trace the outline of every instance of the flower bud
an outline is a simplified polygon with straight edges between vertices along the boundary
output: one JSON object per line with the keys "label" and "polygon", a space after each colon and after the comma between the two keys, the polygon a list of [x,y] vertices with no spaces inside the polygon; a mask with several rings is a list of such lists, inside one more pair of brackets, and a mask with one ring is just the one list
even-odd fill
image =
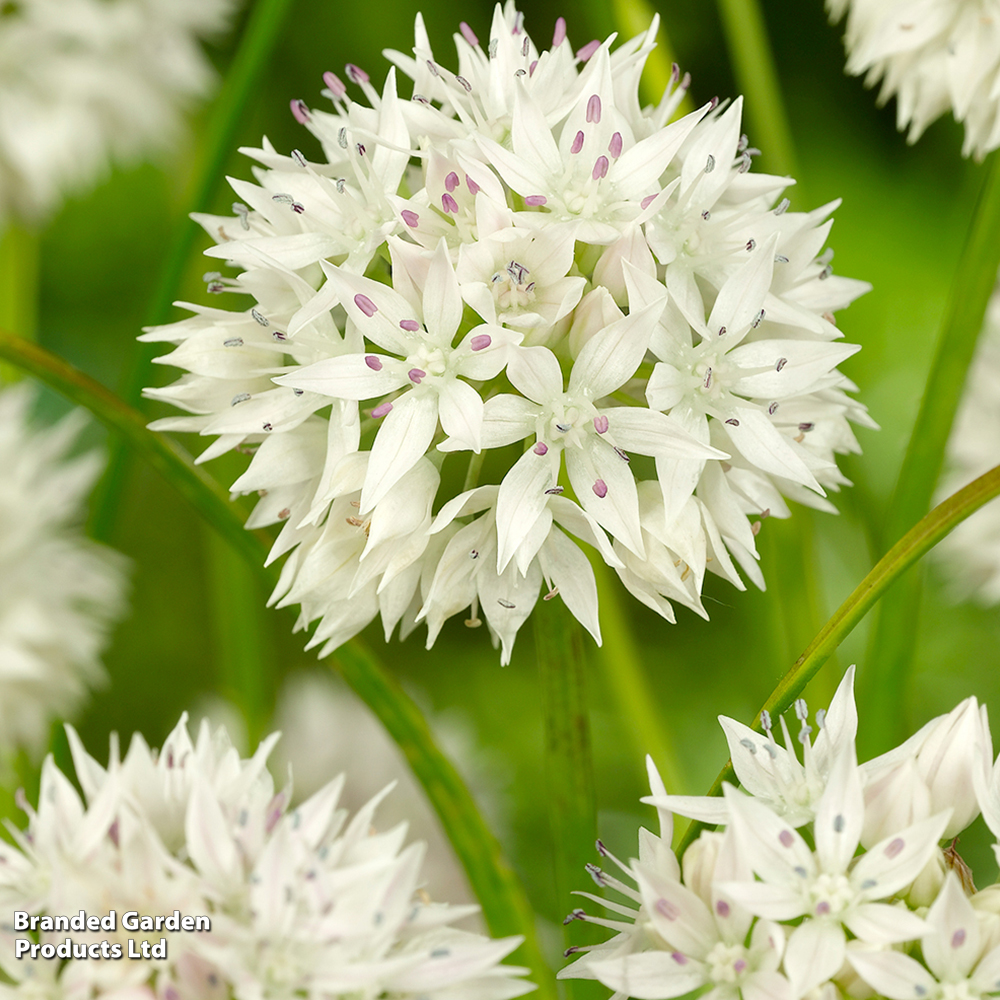
{"label": "flower bud", "polygon": [[992,743],[985,717],[985,706],[981,711],[974,696],[962,702],[946,716],[941,717],[937,726],[933,727],[916,756],[917,765],[931,795],[931,813],[937,813],[951,807],[953,811],[951,819],[943,834],[945,838],[955,837],[976,818],[980,810],[974,789],[973,770],[984,766],[988,769],[992,762]]}
{"label": "flower bud", "polygon": [[977,915],[982,945],[983,956],[1000,944],[1000,884],[989,886],[980,892],[976,893],[970,898],[970,902]]}
{"label": "flower bud", "polygon": [[941,850],[937,847],[924,868],[905,893],[905,898],[912,908],[929,907],[938,896],[943,885],[948,870]]}
{"label": "flower bud", "polygon": [[867,850],[882,840],[931,815],[931,795],[920,773],[915,757],[910,757],[892,767],[882,770],[874,779],[870,779],[864,790],[865,810],[861,842]]}
{"label": "flower bud", "polygon": [[606,288],[598,286],[582,298],[575,312],[569,335],[569,345],[572,356],[577,357],[588,340],[601,330],[622,318],[623,314]]}
{"label": "flower bud", "polygon": [[701,898],[710,909],[712,906],[712,888],[716,875],[716,868],[724,837],[722,833],[705,831],[688,849],[682,857],[682,867],[684,884]]}

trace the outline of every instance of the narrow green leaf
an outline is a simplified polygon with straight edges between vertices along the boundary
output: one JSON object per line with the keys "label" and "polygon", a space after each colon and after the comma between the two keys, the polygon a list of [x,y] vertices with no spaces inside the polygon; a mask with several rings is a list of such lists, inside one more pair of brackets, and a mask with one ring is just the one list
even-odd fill
{"label": "narrow green leaf", "polygon": [[[36,336],[38,313],[39,260],[40,252],[38,231],[9,220],[6,230],[0,230],[0,328],[21,330],[23,336],[33,340]],[[16,380],[17,370],[4,364],[0,369],[0,384]]]}
{"label": "narrow green leaf", "polygon": [[[1000,493],[1000,464],[938,505],[907,533],[876,565],[829,620],[781,680],[755,717],[752,725],[760,731],[761,712],[766,711],[776,717],[786,710],[799,695],[805,686],[858,623],[901,575],[931,549],[958,524]],[[717,777],[708,794],[719,795],[723,782],[736,780],[730,759]],[[681,850],[686,849],[705,825],[695,822],[690,825],[681,842]]]}
{"label": "narrow green leaf", "polygon": [[[540,997],[555,1000],[554,981],[544,962],[536,938],[532,910],[522,887],[502,855],[501,849],[454,766],[438,748],[417,706],[360,641],[354,640],[338,649],[335,662],[348,683],[373,711],[403,751],[439,816],[483,909],[487,925],[494,935],[520,934],[525,938],[517,957],[532,968]],[[261,584],[273,585],[274,573],[262,565],[271,540],[263,533],[245,531],[228,499],[228,493],[193,463],[188,453],[168,439],[147,430],[144,418],[103,386],[39,346],[0,330],[0,359],[7,360],[90,411],[97,419],[119,434],[175,487],[258,575]]]}
{"label": "narrow green leaf", "polygon": [[[994,152],[989,159],[983,186],[953,283],[934,358],[885,523],[884,540],[894,539],[928,510],[942,467],[946,447],[1000,265],[1000,156]],[[880,748],[875,741],[897,742],[906,727],[905,713],[899,711],[899,693],[905,689],[912,663],[917,634],[913,624],[918,619],[922,589],[921,575],[914,574],[889,596],[880,609],[869,652],[871,667],[862,689],[873,716],[886,720],[883,728],[867,735],[871,741],[862,747],[873,754]]]}

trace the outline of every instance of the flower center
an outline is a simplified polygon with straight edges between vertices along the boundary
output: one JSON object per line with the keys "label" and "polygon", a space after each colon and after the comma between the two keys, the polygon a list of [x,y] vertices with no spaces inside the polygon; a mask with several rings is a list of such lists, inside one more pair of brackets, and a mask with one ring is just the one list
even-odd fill
{"label": "flower center", "polygon": [[742,945],[727,945],[722,942],[718,942],[709,953],[705,960],[708,976],[714,984],[737,984],[749,969],[748,952]]}
{"label": "flower center", "polygon": [[411,373],[411,380],[418,384],[427,376],[441,376],[447,372],[449,364],[449,353],[440,348],[425,344],[420,346],[414,354],[407,358],[407,363],[412,365],[411,372],[421,373],[415,378]]}
{"label": "flower center", "polygon": [[810,888],[810,895],[812,902],[812,911],[815,916],[836,918],[847,909],[854,899],[855,893],[851,886],[848,878],[841,874],[834,875],[822,873],[815,880]]}
{"label": "flower center", "polygon": [[499,312],[517,312],[535,300],[535,283],[532,279],[528,267],[512,259],[503,270],[496,271],[491,278],[491,286],[494,299]]}

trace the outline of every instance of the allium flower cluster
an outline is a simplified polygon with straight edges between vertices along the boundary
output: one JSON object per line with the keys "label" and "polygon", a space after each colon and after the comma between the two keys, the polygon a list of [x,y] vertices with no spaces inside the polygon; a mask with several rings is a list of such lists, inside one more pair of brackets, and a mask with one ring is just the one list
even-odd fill
{"label": "allium flower cluster", "polygon": [[881,82],[880,104],[895,96],[897,103],[897,128],[908,131],[908,141],[915,142],[930,123],[949,110],[966,128],[962,154],[982,159],[986,153],[1000,146],[1000,3],[996,0],[827,0],[827,9],[835,22],[847,14],[845,44],[848,52],[847,71],[854,75],[865,75],[868,86]]}
{"label": "allium flower cluster", "polygon": [[[277,792],[265,764],[278,735],[267,738],[250,760],[241,760],[221,727],[213,734],[205,722],[192,742],[183,717],[158,753],[136,734],[123,760],[114,739],[107,769],[87,754],[72,728],[70,742],[83,800],[49,757],[44,764],[37,812],[24,803],[30,821],[25,832],[12,830],[17,846],[0,845],[0,899],[5,921],[0,963],[13,985],[0,987],[5,997],[99,995],[144,1000],[199,1000],[232,996],[240,1000],[290,1000],[294,997],[474,997],[507,1000],[534,988],[518,976],[526,970],[499,964],[520,939],[493,940],[448,926],[476,909],[436,904],[418,894],[423,844],[404,845],[406,826],[375,830],[375,811],[391,785],[351,817],[337,805],[344,776],[329,783],[298,807],[289,809],[290,785]],[[103,915],[114,909],[118,919],[115,931],[15,931],[8,922],[15,910],[34,915]],[[183,916],[208,916],[210,930],[126,929],[120,921],[125,912],[167,917],[179,910]],[[120,945],[127,956],[130,938],[135,952],[166,939],[166,956],[149,961],[100,961],[86,955],[88,945]],[[16,938],[40,943],[39,958],[14,960]],[[65,962],[42,961],[52,947]]]}
{"label": "allium flower cluster", "polygon": [[[751,173],[752,150],[741,132],[741,101],[709,104],[672,122],[688,86],[677,74],[657,107],[641,107],[636,88],[657,27],[612,51],[612,39],[573,51],[560,18],[549,50],[539,51],[512,3],[496,9],[486,41],[460,26],[457,74],[436,61],[419,15],[413,56],[387,51],[393,65],[380,94],[361,67],[324,75],[329,111],[292,101],[292,112],[321,144],[321,158],[255,149],[257,184],[234,180],[234,216],[199,218],[218,245],[206,252],[243,270],[235,279],[206,274],[209,291],[250,297],[250,307],[235,312],[193,304],[191,318],[147,332],[145,339],[177,345],[159,361],[187,371],[176,384],[147,393],[191,412],[152,426],[217,436],[203,460],[237,447],[254,455],[232,490],[261,493],[250,526],[283,524],[271,558],[290,553],[273,600],[302,606],[300,627],[320,619],[311,643],[330,651],[381,614],[387,637],[426,621],[430,646],[447,618],[464,611],[467,625],[487,624],[507,663],[516,634],[538,599],[559,597],[599,642],[595,577],[578,541],[594,548],[637,599],[672,621],[674,601],[705,615],[700,595],[706,570],[745,588],[739,570],[763,587],[754,538],[761,518],[790,516],[785,497],[828,510],[827,492],[844,484],[834,456],[858,449],[849,421],[871,423],[837,366],[858,348],[842,344],[832,316],[868,286],[833,275],[826,244],[834,203],[807,214],[787,211],[789,179]],[[399,98],[398,75],[411,78],[413,99]]]}
{"label": "allium flower cluster", "polygon": [[[559,974],[562,978],[595,978],[622,996],[659,1000],[700,990],[714,1000],[798,1000],[803,997],[881,996],[896,1000],[971,999],[1000,991],[1000,925],[996,885],[977,893],[969,870],[952,844],[942,849],[981,813],[994,836],[1000,837],[1000,762],[994,766],[986,709],[971,698],[931,722],[899,747],[859,767],[854,749],[857,724],[851,668],[826,713],[816,712],[816,740],[804,701],[796,702],[801,761],[783,717],[779,720],[784,745],[775,738],[771,719],[765,717],[763,735],[731,719],[721,718],[742,790],[726,785],[723,799],[668,796],[652,762],[648,761],[652,795],[642,800],[658,808],[660,835],[640,831],[639,858],[621,866],[635,888],[595,866],[587,866],[596,884],[619,892],[632,906],[581,893],[619,916],[607,920],[576,909],[567,919],[591,920],[618,933],[604,944],[568,950],[581,956]],[[674,812],[724,825],[722,830],[702,833],[679,861],[670,849]]]}
{"label": "allium flower cluster", "polygon": [[122,556],[85,538],[80,528],[85,499],[102,467],[98,453],[66,457],[86,418],[78,411],[48,430],[33,429],[28,421],[33,395],[26,384],[0,390],[0,685],[0,757],[21,748],[38,757],[47,744],[51,721],[71,716],[105,674],[99,660],[111,627],[125,610],[126,566]]}
{"label": "allium flower cluster", "polygon": [[[988,308],[974,363],[970,366],[963,396],[947,451],[948,470],[943,480],[939,500],[943,499],[1000,463],[1000,291],[995,291]],[[938,551],[955,591],[962,596],[973,595],[985,605],[1000,604],[1000,507],[993,502],[958,525],[940,544]]]}
{"label": "allium flower cluster", "polygon": [[168,148],[180,130],[182,110],[208,91],[214,75],[198,43],[201,38],[217,35],[225,28],[237,0],[19,0],[0,9],[0,222],[7,216],[31,220],[54,210],[65,196],[93,184],[106,171],[109,159],[129,161],[144,153]]}

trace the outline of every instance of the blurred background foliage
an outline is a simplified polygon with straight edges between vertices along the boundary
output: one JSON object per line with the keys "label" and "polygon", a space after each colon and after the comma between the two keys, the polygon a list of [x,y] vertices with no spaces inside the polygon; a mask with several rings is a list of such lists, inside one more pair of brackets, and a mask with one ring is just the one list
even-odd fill
{"label": "blurred background foliage", "polygon": [[[881,555],[881,528],[929,367],[935,339],[984,169],[960,158],[961,133],[950,118],[940,119],[914,148],[894,128],[894,104],[881,109],[861,81],[844,76],[840,28],[827,24],[821,0],[762,0],[799,162],[801,186],[789,193],[796,210],[842,198],[830,240],[837,272],[870,281],[875,289],[837,317],[847,339],[865,348],[843,365],[882,430],[858,432],[864,453],[841,464],[856,486],[836,500],[839,517],[796,509],[793,523],[768,520],[759,538],[770,591],[739,593],[712,577],[705,586],[710,623],[680,608],[672,626],[621,594],[660,725],[678,761],[683,792],[703,793],[726,758],[725,741],[714,717],[722,713],[748,722],[807,641]],[[186,710],[214,695],[229,696],[240,675],[232,653],[248,641],[271,671],[259,695],[266,715],[284,676],[316,666],[286,612],[244,616],[236,594],[257,585],[240,562],[212,560],[210,532],[155,473],[132,462],[110,542],[133,559],[132,610],[105,657],[111,683],[94,697],[78,725],[87,747],[103,760],[109,733],[141,731],[156,746]],[[192,138],[167,161],[112,173],[97,190],[66,205],[42,235],[39,341],[114,389],[128,369],[187,189],[206,110],[194,122]],[[530,622],[520,637],[510,666],[502,669],[484,631],[466,630],[458,617],[449,622],[433,651],[424,651],[422,631],[385,647],[378,623],[365,635],[394,673],[435,712],[458,712],[490,758],[501,761],[507,801],[504,845],[543,919],[554,922],[575,904],[554,896],[542,769],[542,723]],[[422,8],[435,51],[446,65],[455,62],[451,36],[461,18],[485,38],[493,7],[487,0],[468,0],[460,9],[444,0],[384,0],[379,4],[296,0],[238,129],[236,145],[257,146],[264,134],[280,149],[318,153],[318,145],[288,112],[290,97],[318,103],[322,71],[357,62],[380,84],[388,67],[382,48],[411,49],[414,13]],[[916,668],[896,703],[909,731],[973,693],[1000,719],[1000,614],[950,601],[948,580],[931,567],[919,621]],[[624,858],[635,852],[636,827],[656,820],[637,800],[646,790],[643,748],[605,680],[598,651],[588,652],[599,827],[610,848]],[[692,74],[695,103],[739,93],[716,5],[702,0],[663,0],[659,8],[676,60]],[[548,0],[524,3],[527,30],[547,46],[556,16],[567,14],[575,47],[615,29],[615,10],[600,1],[564,10]],[[846,665],[856,662],[864,676],[868,622],[863,623],[806,691],[815,708],[825,705]],[[814,526],[813,586],[817,607],[810,609],[798,571],[784,562],[800,535],[799,517]],[[195,253],[189,263],[180,298],[206,302],[201,274],[217,265]],[[983,845],[962,847],[981,885],[995,878],[995,864]],[[244,458],[230,455],[208,467],[227,486]],[[240,35],[240,25],[212,55],[224,75]],[[233,149],[225,171],[249,178],[250,161]],[[220,179],[213,209],[227,214],[234,196]],[[887,720],[868,717],[860,704],[861,728],[877,734]],[[532,618],[543,629],[552,606],[540,602]],[[47,393],[42,406],[53,415],[66,405]],[[156,368],[159,383],[173,379],[173,370]],[[104,432],[94,425],[88,443],[101,443]],[[769,169],[767,148],[753,169]],[[150,418],[168,412],[146,404]],[[199,230],[198,251],[211,243]]]}

